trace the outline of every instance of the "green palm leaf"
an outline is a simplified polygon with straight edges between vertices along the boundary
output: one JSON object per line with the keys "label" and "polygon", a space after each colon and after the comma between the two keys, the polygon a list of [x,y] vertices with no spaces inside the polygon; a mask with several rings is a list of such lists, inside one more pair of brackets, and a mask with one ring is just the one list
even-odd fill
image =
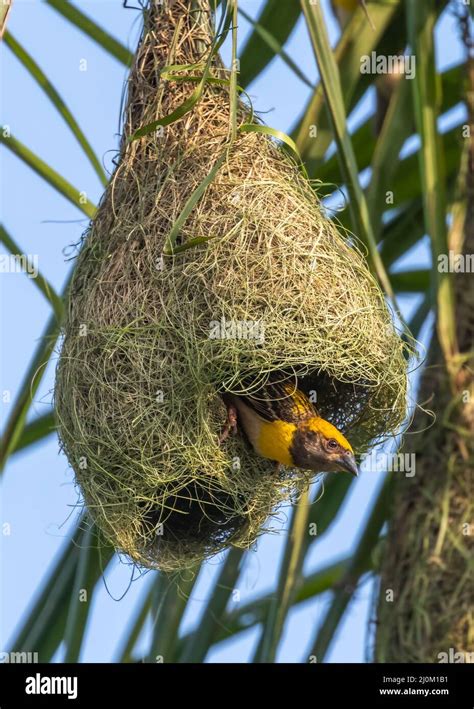
{"label": "green palm leaf", "polygon": [[29,423],[25,425],[22,432],[18,438],[15,445],[12,449],[11,453],[14,454],[23,450],[31,445],[48,437],[56,430],[56,423],[54,414],[52,411],[37,417]]}
{"label": "green palm leaf", "polygon": [[33,58],[19,42],[15,39],[11,33],[7,32],[4,37],[5,44],[10,48],[13,53],[24,66],[33,78],[48,97],[53,105],[60,114],[80,145],[95,171],[101,182],[105,186],[108,181],[107,177],[92,147],[66,104],[58,92]]}
{"label": "green palm leaf", "polygon": [[[260,596],[254,600],[240,606],[224,615],[217,629],[217,633],[214,637],[214,645],[234,637],[240,633],[247,631],[256,625],[265,623],[269,615],[270,609],[274,601],[274,591]],[[321,569],[303,578],[301,584],[297,590],[291,608],[300,605],[336,588],[351,564],[352,557],[348,557],[329,564]],[[182,637],[179,643],[183,653],[190,643],[195,642],[195,636],[199,634],[199,629]],[[367,559],[368,564],[363,573],[372,570],[372,559]]]}
{"label": "green palm leaf", "polygon": [[297,0],[287,0],[283,3],[279,0],[267,0],[257,20],[253,31],[244,46],[240,54],[240,81],[244,87],[248,86],[267,66],[277,53],[282,54],[281,50],[294,27],[301,13],[301,9]]}
{"label": "green palm leaf", "polygon": [[[39,272],[31,279],[32,283],[36,286],[52,307],[58,320],[62,319],[63,311],[63,303],[61,299],[56,293],[53,287],[45,277]],[[0,224],[0,240],[11,254],[15,256],[20,256],[25,253],[14,240],[12,236],[7,231],[4,226]],[[34,264],[29,264],[30,267]]]}
{"label": "green palm leaf", "polygon": [[148,662],[161,662],[170,663],[176,661],[178,653],[178,635],[181,622],[185,609],[198,575],[199,571],[190,569],[180,573],[170,574],[160,573],[156,579],[152,601],[152,620],[153,626],[151,643],[148,655]]}
{"label": "green palm leaf", "polygon": [[[371,76],[360,73],[360,56],[368,55],[376,48],[381,54],[391,54],[404,44],[403,27],[400,23],[391,23],[401,8],[401,0],[395,1],[371,6],[370,13],[373,18],[376,30],[371,27],[362,9],[355,13],[345,30],[334,52],[334,57],[338,65],[344,105],[349,113],[373,81]],[[292,135],[305,162],[310,175],[316,177],[324,156],[334,136],[328,114],[322,111],[326,102],[322,81],[316,88],[313,95],[304,109],[302,117],[295,128]],[[317,127],[317,138],[313,134],[313,127]]]}
{"label": "green palm leaf", "polygon": [[72,185],[64,178],[22,143],[14,137],[6,127],[0,127],[0,143],[2,143],[57,191],[61,194],[83,213],[90,218],[94,216],[96,209],[95,205],[88,199],[86,195]]}
{"label": "green palm leaf", "polygon": [[363,533],[359,541],[355,552],[341,580],[334,591],[332,601],[323,621],[318,630],[310,652],[310,657],[314,657],[318,663],[323,661],[345,611],[354,593],[360,578],[371,564],[370,559],[379,539],[380,532],[387,518],[392,491],[391,486],[391,479],[388,475],[377,500],[372,509]]}
{"label": "green palm leaf", "polygon": [[305,549],[304,539],[309,535],[308,523],[310,504],[309,490],[306,490],[294,508],[286,545],[279,575],[279,581],[276,595],[268,610],[268,615],[263,630],[261,640],[254,661],[259,662],[275,662],[278,645],[284,626],[285,620],[294,598],[299,584]]}
{"label": "green palm leaf", "polygon": [[357,162],[350,137],[347,128],[342,90],[337,65],[331,50],[320,6],[312,4],[307,0],[301,0],[318,65],[328,108],[339,153],[344,179],[350,192],[349,207],[351,211],[355,231],[367,247],[371,264],[383,288],[389,297],[394,300],[393,289],[377,248],[365,197],[359,182]]}
{"label": "green palm leaf", "polygon": [[48,5],[60,14],[67,20],[85,34],[102,48],[113,56],[124,65],[129,66],[133,60],[133,55],[127,48],[71,3],[67,0],[44,0]]}
{"label": "green palm leaf", "polygon": [[[436,6],[433,0],[428,0],[421,4],[413,0],[408,0],[408,26],[410,41],[417,60],[417,69],[413,87],[413,98],[417,127],[421,140],[420,161],[421,185],[423,196],[426,229],[431,239],[433,258],[433,263],[437,265],[439,256],[448,252],[446,217],[446,190],[445,179],[446,171],[437,123],[440,105],[438,77],[436,71],[434,49],[434,28],[436,20]],[[437,293],[437,303],[438,317],[437,326],[439,339],[449,368],[457,350],[455,320],[455,307],[452,277],[449,272],[441,273],[434,267],[432,273]]]}
{"label": "green palm leaf", "polygon": [[180,662],[203,662],[222,625],[222,621],[228,602],[237,582],[242,565],[242,559],[245,553],[242,549],[231,548],[227,554],[226,559],[218,576],[199,625],[199,632],[194,633],[188,642],[183,645],[183,653],[180,657]]}

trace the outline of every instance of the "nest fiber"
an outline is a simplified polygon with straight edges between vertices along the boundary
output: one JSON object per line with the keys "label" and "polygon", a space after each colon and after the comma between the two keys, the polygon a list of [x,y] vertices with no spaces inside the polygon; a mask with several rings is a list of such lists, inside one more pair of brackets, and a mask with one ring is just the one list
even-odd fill
{"label": "nest fiber", "polygon": [[[414,417],[414,427],[420,434],[407,437],[403,453],[416,456],[416,475],[395,481],[392,516],[384,549],[378,612],[376,658],[378,662],[432,663],[441,662],[474,662],[474,598],[473,577],[474,539],[470,531],[474,514],[473,484],[474,474],[474,387],[472,354],[459,381],[472,398],[453,397],[449,377],[441,360],[441,351],[435,339],[422,380],[419,395],[421,401],[435,400],[440,414],[434,423],[428,413],[420,408]],[[464,319],[459,299],[473,287],[463,281],[464,294],[458,293],[458,328],[467,326],[469,316]],[[387,591],[392,593],[387,603]]]}
{"label": "nest fiber", "polygon": [[[207,83],[199,102],[179,119],[136,140],[128,140],[138,129],[174,112],[196,89],[196,79],[211,48],[210,13],[205,0],[192,4],[181,1],[152,4],[145,13],[144,30],[129,79],[124,134],[117,167],[82,246],[69,294],[63,345],[57,372],[56,403],[60,436],[90,513],[109,540],[141,565],[169,570],[190,566],[230,544],[246,548],[254,542],[265,520],[282,500],[289,499],[309,482],[309,473],[278,469],[273,462],[258,458],[239,435],[219,446],[218,437],[226,416],[220,393],[257,390],[274,371],[297,373],[303,386],[316,392],[320,413],[346,432],[360,454],[374,440],[396,431],[406,415],[406,362],[403,343],[396,332],[382,294],[360,254],[322,214],[315,192],[295,165],[268,135],[238,131],[236,139],[229,143],[230,89],[227,83]],[[177,246],[195,244],[171,256],[162,256],[173,226],[200,184],[217,164],[214,177],[181,225]],[[250,109],[239,101],[237,125],[253,121]],[[228,77],[218,58],[213,58],[212,77]],[[168,65],[184,67],[170,76]]]}

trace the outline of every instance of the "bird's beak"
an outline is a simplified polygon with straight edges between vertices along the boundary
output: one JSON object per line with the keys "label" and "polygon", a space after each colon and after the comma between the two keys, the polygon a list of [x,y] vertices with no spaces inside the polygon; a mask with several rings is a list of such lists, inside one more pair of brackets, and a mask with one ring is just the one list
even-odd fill
{"label": "bird's beak", "polygon": [[357,477],[359,473],[355,458],[352,452],[348,452],[339,459],[338,463],[343,470],[348,472]]}

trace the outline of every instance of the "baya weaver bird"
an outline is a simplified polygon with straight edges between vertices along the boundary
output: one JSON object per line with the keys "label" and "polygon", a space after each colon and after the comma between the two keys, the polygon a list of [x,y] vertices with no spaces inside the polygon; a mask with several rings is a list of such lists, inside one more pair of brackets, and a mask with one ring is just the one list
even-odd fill
{"label": "baya weaver bird", "polygon": [[278,464],[318,472],[333,472],[346,471],[357,476],[358,470],[353,450],[349,442],[334,425],[320,417],[307,395],[290,382],[270,381],[255,394],[236,395],[227,393],[223,394],[223,399],[227,407],[228,419],[219,442],[225,441],[230,432],[236,433],[239,425],[242,429],[245,435],[257,455],[274,461]]}

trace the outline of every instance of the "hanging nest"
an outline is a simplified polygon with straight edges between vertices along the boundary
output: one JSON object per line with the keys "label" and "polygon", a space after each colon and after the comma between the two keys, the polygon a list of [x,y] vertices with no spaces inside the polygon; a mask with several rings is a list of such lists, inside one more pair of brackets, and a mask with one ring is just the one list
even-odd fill
{"label": "hanging nest", "polygon": [[[384,549],[378,609],[377,638],[375,652],[377,662],[431,663],[442,662],[469,662],[474,656],[474,591],[472,582],[474,542],[471,530],[474,511],[473,489],[474,469],[474,409],[471,397],[466,405],[460,396],[454,399],[436,338],[422,380],[419,398],[422,402],[435,399],[438,417],[434,423],[428,412],[418,409],[413,425],[419,434],[407,436],[404,453],[416,456],[416,473],[413,477],[396,479],[392,516]],[[474,397],[474,358],[472,354],[463,373],[462,387]],[[472,294],[471,274],[462,274],[464,294],[470,293],[469,314],[458,321],[465,324],[472,315]],[[387,601],[387,591],[391,591],[391,598]]]}
{"label": "hanging nest", "polygon": [[[405,663],[474,662],[474,525],[474,279],[468,270],[452,273],[455,339],[458,353],[447,361],[435,327],[420,384],[417,400],[436,405],[436,417],[433,421],[428,412],[420,407],[414,416],[413,427],[417,433],[406,437],[404,453],[415,456],[416,474],[410,478],[400,478],[394,481],[393,508],[385,542],[377,608],[376,661]],[[470,138],[464,143],[456,194],[457,202],[465,207],[463,219],[449,233],[448,250],[466,257],[474,252],[474,57],[471,52],[472,34],[469,8],[459,11],[460,34],[466,45],[466,72],[465,99]]]}
{"label": "hanging nest", "polygon": [[[406,348],[396,331],[382,294],[359,251],[342,237],[333,223],[323,216],[314,190],[295,163],[268,135],[240,131],[229,145],[230,91],[228,84],[207,83],[200,100],[182,118],[139,139],[129,141],[135,131],[176,110],[196,89],[196,80],[182,80],[198,74],[211,49],[210,11],[205,0],[193,3],[198,12],[190,12],[188,2],[178,1],[152,4],[145,14],[143,33],[129,79],[123,139],[118,164],[82,246],[70,290],[55,392],[59,434],[91,515],[114,545],[142,565],[169,570],[190,566],[230,544],[249,548],[274,508],[309,484],[310,474],[289,469],[277,473],[273,462],[258,458],[239,435],[219,446],[218,437],[226,416],[220,393],[257,390],[275,370],[298,374],[302,388],[316,392],[320,413],[347,434],[359,454],[371,443],[398,430],[406,415]],[[163,258],[173,226],[196,189],[217,164],[216,173],[180,228],[175,248],[192,247]],[[254,122],[250,108],[238,102],[237,125]],[[212,59],[212,76],[229,77],[217,56]],[[169,65],[189,65],[172,76],[159,74]]]}

